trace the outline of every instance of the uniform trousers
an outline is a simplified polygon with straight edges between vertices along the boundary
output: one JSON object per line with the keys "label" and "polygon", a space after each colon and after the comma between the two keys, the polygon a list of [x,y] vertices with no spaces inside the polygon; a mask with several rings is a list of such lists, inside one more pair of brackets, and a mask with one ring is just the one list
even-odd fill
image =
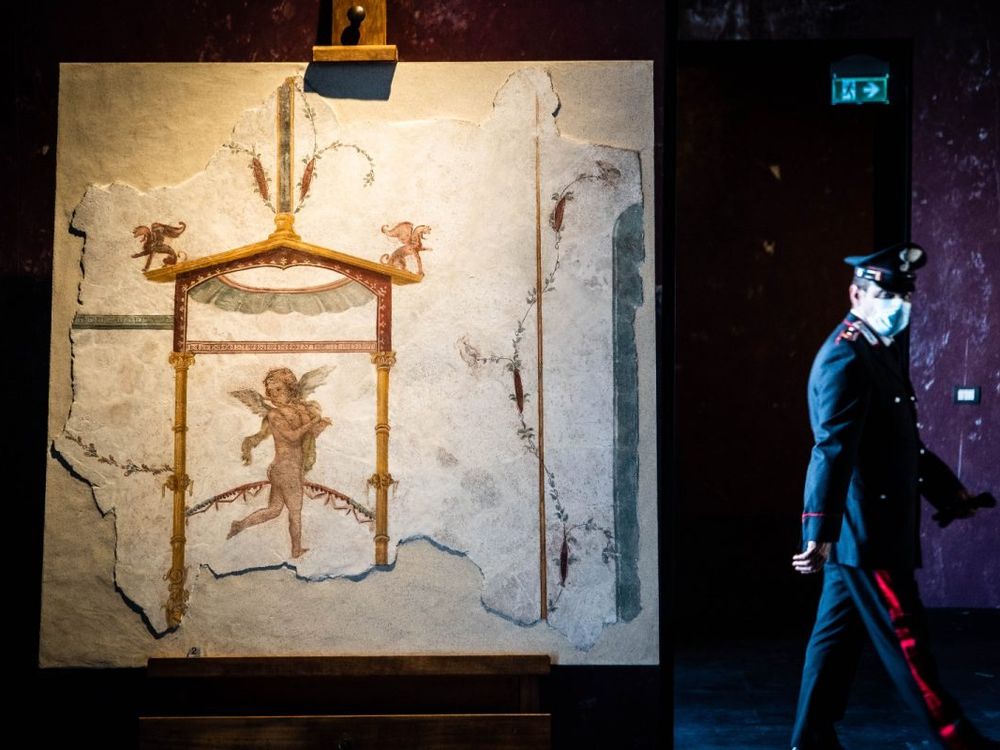
{"label": "uniform trousers", "polygon": [[804,750],[826,750],[839,747],[833,725],[844,716],[851,683],[855,674],[866,633],[902,698],[916,714],[924,718],[931,733],[943,747],[958,750],[975,747],[977,733],[964,719],[960,708],[941,686],[936,667],[928,645],[926,619],[912,570],[894,571],[865,569],[829,563],[824,568],[823,588],[815,624],[807,649],[791,746]]}

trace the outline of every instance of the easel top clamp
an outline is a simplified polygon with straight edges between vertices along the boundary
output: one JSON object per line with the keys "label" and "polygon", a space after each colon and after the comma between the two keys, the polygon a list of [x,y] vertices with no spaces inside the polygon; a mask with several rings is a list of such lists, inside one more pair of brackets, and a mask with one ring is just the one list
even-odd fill
{"label": "easel top clamp", "polygon": [[333,41],[339,43],[332,46],[313,46],[313,62],[385,62],[394,63],[398,61],[397,46],[386,44],[387,0],[364,0],[363,5],[354,0],[333,0]]}

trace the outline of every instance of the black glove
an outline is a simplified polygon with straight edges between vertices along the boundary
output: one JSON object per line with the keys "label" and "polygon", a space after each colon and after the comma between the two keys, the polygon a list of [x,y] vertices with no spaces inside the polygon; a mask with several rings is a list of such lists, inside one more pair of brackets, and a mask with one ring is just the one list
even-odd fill
{"label": "black glove", "polygon": [[953,520],[971,517],[977,508],[991,508],[996,506],[996,500],[991,493],[986,492],[970,497],[963,501],[959,500],[939,508],[932,518],[942,528],[947,527]]}

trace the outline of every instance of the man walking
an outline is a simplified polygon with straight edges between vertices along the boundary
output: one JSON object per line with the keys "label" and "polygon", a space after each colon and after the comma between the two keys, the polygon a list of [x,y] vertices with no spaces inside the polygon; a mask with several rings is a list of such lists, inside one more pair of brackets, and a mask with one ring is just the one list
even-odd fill
{"label": "man walking", "polygon": [[923,717],[941,746],[952,750],[982,750],[1000,745],[982,737],[963,715],[959,706],[942,688],[928,648],[925,619],[913,572],[920,565],[919,526],[921,493],[938,509],[935,518],[942,526],[957,518],[969,518],[977,508],[996,505],[991,495],[971,496],[947,466],[922,445],[917,428],[916,399],[909,377],[905,334],[917,270],[927,262],[926,252],[918,244],[901,243],[867,256],[851,256],[844,260],[856,270],[849,289],[852,311],[823,344],[811,368],[808,393],[810,420],[815,440],[806,477],[802,521],[804,550],[793,557],[793,567],[804,575],[824,570],[823,588],[815,624],[807,649],[792,743],[797,750],[835,750],[840,747],[833,725],[842,718],[865,636],[872,641],[894,684],[914,712]]}

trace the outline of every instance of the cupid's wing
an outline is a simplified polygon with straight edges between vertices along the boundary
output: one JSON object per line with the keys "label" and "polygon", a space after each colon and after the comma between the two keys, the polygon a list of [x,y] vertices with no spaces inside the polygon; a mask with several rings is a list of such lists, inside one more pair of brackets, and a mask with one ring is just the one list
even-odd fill
{"label": "cupid's wing", "polygon": [[304,398],[310,394],[317,388],[324,383],[326,378],[336,366],[331,365],[318,368],[304,373],[298,382],[299,398]]}
{"label": "cupid's wing", "polygon": [[229,393],[240,401],[256,414],[263,417],[267,415],[270,410],[270,408],[262,395],[252,389],[242,389]]}

